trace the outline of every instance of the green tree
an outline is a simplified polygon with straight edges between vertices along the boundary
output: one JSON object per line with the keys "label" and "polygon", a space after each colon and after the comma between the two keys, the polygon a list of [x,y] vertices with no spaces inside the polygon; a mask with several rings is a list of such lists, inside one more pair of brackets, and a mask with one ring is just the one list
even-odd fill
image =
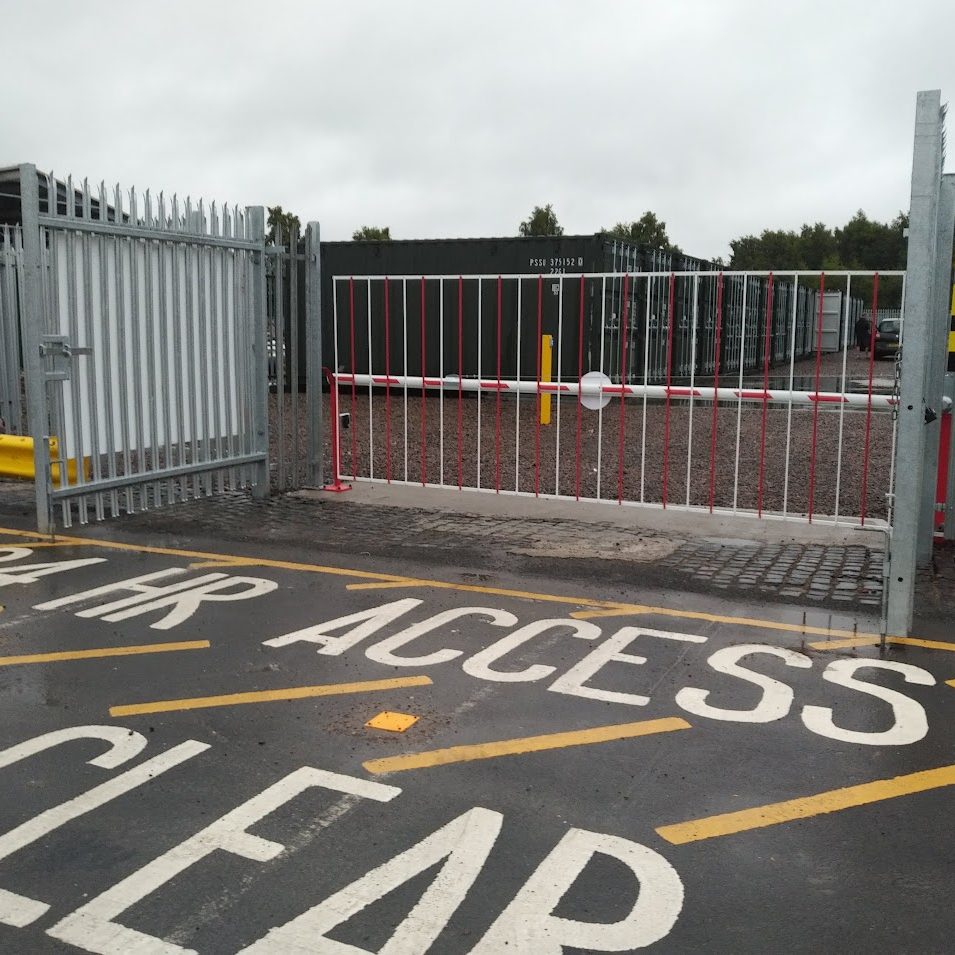
{"label": "green tree", "polygon": [[836,269],[841,268],[837,241],[832,231],[823,222],[818,222],[811,225],[805,224],[800,228],[799,241],[802,264],[803,268]]}
{"label": "green tree", "polygon": [[759,236],[747,235],[734,240],[729,243],[731,250],[730,269],[737,270],[800,269],[809,267],[805,261],[799,234],[793,231],[765,229]]}
{"label": "green tree", "polygon": [[907,245],[904,232],[908,224],[908,216],[901,212],[891,223],[882,223],[872,220],[860,209],[843,228],[835,230],[835,238],[841,260],[847,268],[895,269],[906,268]]}
{"label": "green tree", "polygon": [[[759,236],[747,235],[729,242],[732,253],[729,267],[734,270],[805,270],[809,271],[866,270],[896,270],[905,268],[907,249],[904,232],[908,224],[908,216],[901,212],[890,222],[884,224],[871,219],[860,209],[844,227],[831,229],[823,223],[804,224],[798,232],[783,230],[764,230]],[[879,307],[897,307],[901,301],[901,279],[886,277],[879,282]],[[851,280],[851,296],[860,298],[867,304],[871,301],[874,283],[870,277],[858,276]],[[845,277],[832,276],[827,279],[826,288],[845,291],[849,284]]]}
{"label": "green tree", "polygon": [[535,206],[529,218],[519,224],[519,236],[559,236],[564,234],[564,229],[559,223],[551,203],[543,207]]}
{"label": "green tree", "polygon": [[391,241],[390,226],[381,227],[364,225],[353,232],[352,241]]}
{"label": "green tree", "polygon": [[804,224],[799,231],[766,229],[758,236],[748,235],[729,242],[732,253],[730,268],[739,270],[794,269],[820,270],[849,269],[900,269],[905,267],[906,247],[904,231],[908,224],[907,216],[902,212],[890,223],[881,223],[868,218],[860,209],[844,227],[832,230],[823,223]]}
{"label": "green tree", "polygon": [[[285,212],[281,205],[268,208],[267,224],[268,228],[267,237],[267,244],[287,244],[289,236],[294,232],[301,235],[301,223],[298,216],[290,212]],[[280,241],[276,242],[277,231]]]}
{"label": "green tree", "polygon": [[683,254],[681,248],[671,242],[667,233],[666,222],[660,219],[651,211],[646,211],[639,219],[631,222],[619,222],[611,229],[602,231],[611,236],[630,241],[644,249],[668,252],[678,254]]}

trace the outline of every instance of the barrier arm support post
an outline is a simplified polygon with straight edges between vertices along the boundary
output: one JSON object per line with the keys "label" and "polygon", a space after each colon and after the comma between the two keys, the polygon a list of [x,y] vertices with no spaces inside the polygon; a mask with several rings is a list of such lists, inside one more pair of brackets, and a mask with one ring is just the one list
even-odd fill
{"label": "barrier arm support post", "polygon": [[894,502],[894,524],[890,541],[885,627],[889,636],[906,636],[912,624],[920,523],[925,483],[924,479],[926,438],[925,415],[934,337],[932,319],[936,301],[938,215],[942,168],[942,143],[943,115],[940,90],[918,92],[914,143],[905,299],[905,312],[896,452],[896,483]]}
{"label": "barrier arm support post", "polygon": [[[552,383],[553,371],[553,336],[546,334],[541,337],[541,383]],[[550,425],[552,416],[551,393],[540,393],[540,425]]]}

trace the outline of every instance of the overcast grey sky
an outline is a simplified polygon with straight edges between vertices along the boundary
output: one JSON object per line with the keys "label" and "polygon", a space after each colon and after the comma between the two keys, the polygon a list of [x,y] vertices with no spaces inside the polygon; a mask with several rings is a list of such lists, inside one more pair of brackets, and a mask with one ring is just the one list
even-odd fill
{"label": "overcast grey sky", "polygon": [[591,232],[651,209],[666,220],[671,238],[695,256],[727,255],[729,239],[768,227],[797,227],[805,220],[841,224],[859,207],[883,220],[907,207],[916,92],[941,87],[944,102],[955,96],[955,2],[948,0],[778,3],[736,0],[646,2],[393,0],[389,2],[211,2],[57,2],[0,0],[5,91],[0,101],[0,166],[27,161],[53,171],[244,204],[279,204],[323,225],[323,238],[346,238],[361,224],[389,225],[397,238],[513,235],[534,204],[552,203],[566,232]]}

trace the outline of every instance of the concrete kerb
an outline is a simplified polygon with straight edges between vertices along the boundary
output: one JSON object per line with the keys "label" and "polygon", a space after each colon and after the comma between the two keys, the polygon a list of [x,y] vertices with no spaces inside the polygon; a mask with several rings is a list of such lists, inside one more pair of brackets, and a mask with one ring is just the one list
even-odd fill
{"label": "concrete kerb", "polygon": [[[884,531],[876,529],[760,519],[746,515],[710,514],[706,512],[630,506],[479,492],[380,484],[358,481],[353,484],[352,493],[338,498],[343,506],[361,504],[387,507],[430,510],[457,516],[507,520],[563,521],[590,524],[613,524],[617,529],[667,536],[677,543],[704,538],[714,542],[735,545],[797,542],[839,546],[858,545],[881,550],[885,547]],[[325,491],[308,489],[296,492],[291,496],[314,500],[329,498]]]}

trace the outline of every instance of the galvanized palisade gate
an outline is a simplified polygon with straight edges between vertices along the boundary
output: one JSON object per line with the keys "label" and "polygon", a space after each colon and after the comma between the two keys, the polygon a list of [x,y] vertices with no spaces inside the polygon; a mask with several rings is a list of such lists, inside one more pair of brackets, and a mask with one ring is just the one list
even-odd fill
{"label": "galvanized palisade gate", "polygon": [[66,526],[249,485],[261,495],[268,494],[268,451],[264,209],[221,209],[124,192],[76,188],[69,180],[63,193],[51,175],[43,182],[32,165],[21,166],[22,232],[21,326],[29,428],[34,441],[38,529],[51,533],[56,517]]}

